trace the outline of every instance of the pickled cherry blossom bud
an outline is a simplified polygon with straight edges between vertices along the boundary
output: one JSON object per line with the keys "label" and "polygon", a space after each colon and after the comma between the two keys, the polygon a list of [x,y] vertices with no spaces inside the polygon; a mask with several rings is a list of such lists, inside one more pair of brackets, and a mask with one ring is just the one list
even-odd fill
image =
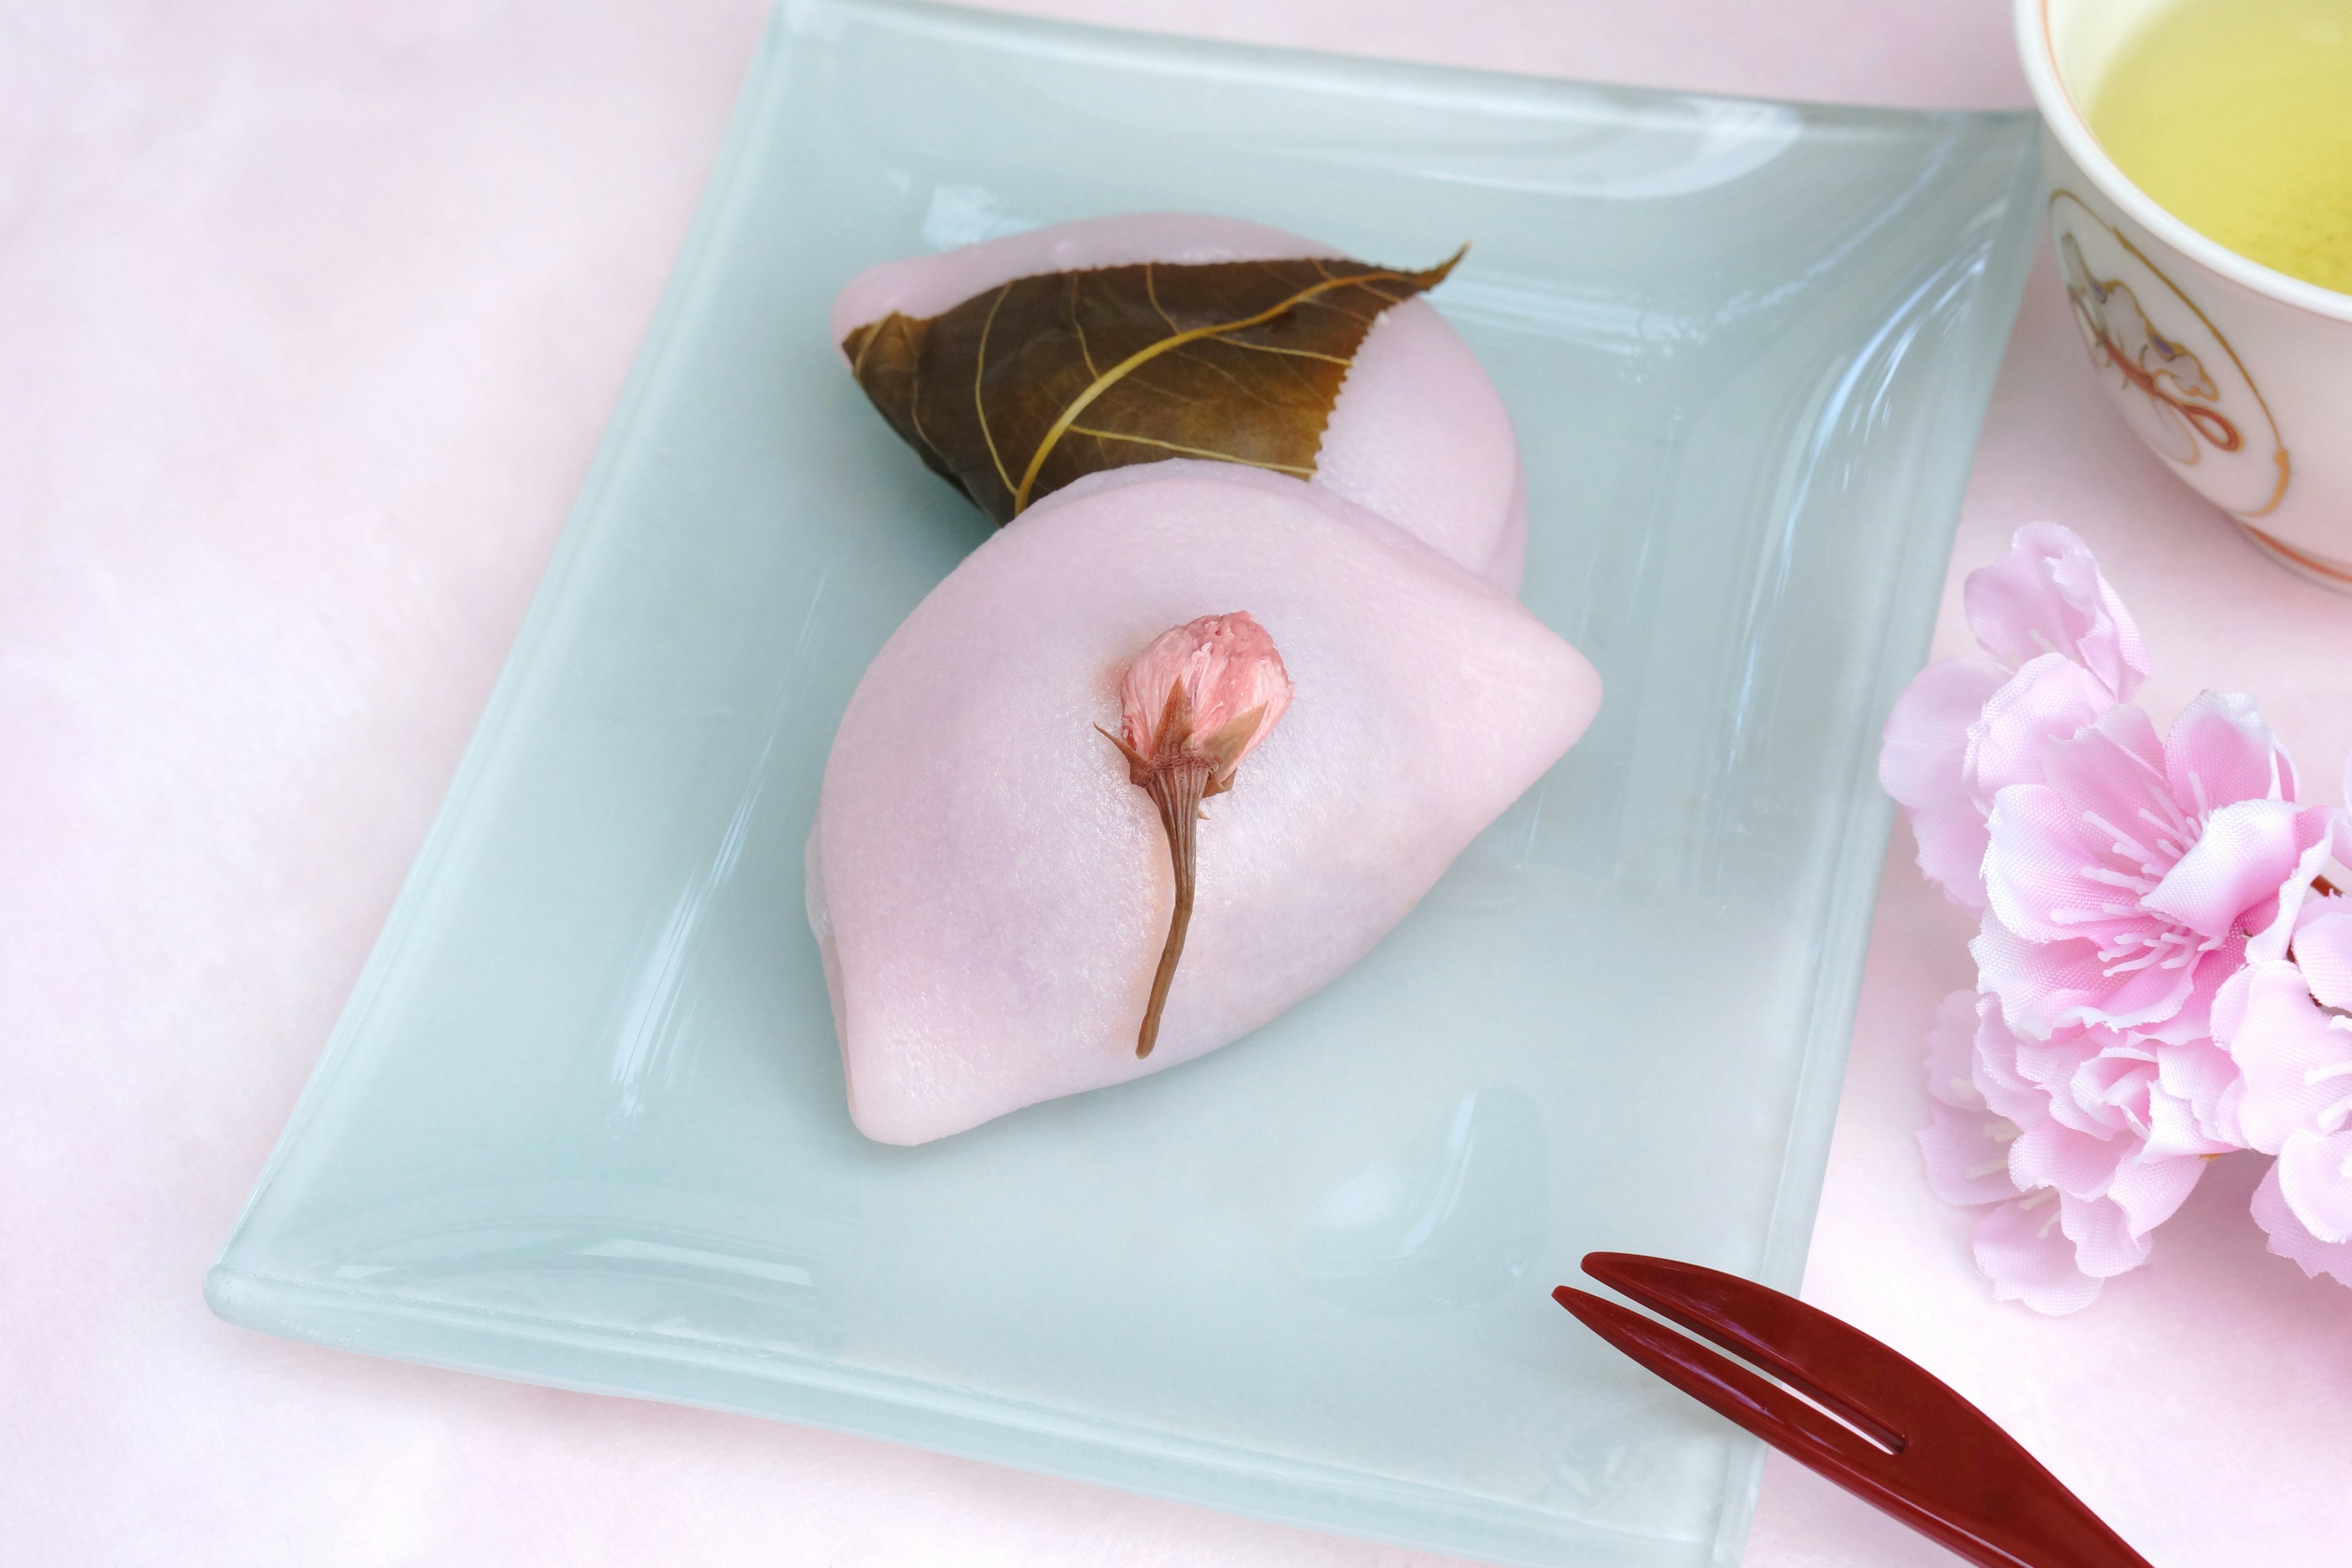
{"label": "pickled cherry blossom bud", "polygon": [[1237,765],[1272,730],[1289,705],[1294,689],[1271,637],[1250,615],[1238,612],[1202,617],[1159,635],[1137,658],[1119,682],[1123,735],[1104,731],[1128,761],[1130,780],[1154,800],[1167,836],[1174,871],[1175,897],[1170,929],[1139,1035],[1136,1055],[1147,1058],[1154,1046],[1168,993],[1184,946],[1194,900],[1197,860],[1197,828],[1202,800],[1231,789]]}
{"label": "pickled cherry blossom bud", "polygon": [[1159,635],[1135,660],[1119,684],[1125,750],[1162,769],[1195,760],[1212,765],[1211,795],[1228,787],[1235,766],[1274,727],[1290,702],[1293,688],[1270,635],[1245,611],[1204,616]]}

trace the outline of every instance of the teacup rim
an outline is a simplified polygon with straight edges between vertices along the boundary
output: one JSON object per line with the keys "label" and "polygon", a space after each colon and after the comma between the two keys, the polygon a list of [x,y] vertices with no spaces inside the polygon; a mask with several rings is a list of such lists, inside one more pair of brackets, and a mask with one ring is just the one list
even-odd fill
{"label": "teacup rim", "polygon": [[2352,296],[2299,279],[2255,262],[2208,237],[2167,211],[2136,184],[2100,147],[2058,71],[2048,18],[2052,0],[2014,0],[2017,43],[2029,87],[2048,130],[2105,197],[2116,203],[2137,223],[2172,247],[2213,272],[2270,299],[2326,318],[2352,322]]}

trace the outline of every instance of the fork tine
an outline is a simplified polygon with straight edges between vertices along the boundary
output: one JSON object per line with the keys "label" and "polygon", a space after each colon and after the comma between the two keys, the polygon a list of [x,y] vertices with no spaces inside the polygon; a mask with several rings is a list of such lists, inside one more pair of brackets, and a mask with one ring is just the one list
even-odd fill
{"label": "fork tine", "polygon": [[[1935,1392],[1957,1400],[1949,1388],[1885,1345],[1806,1303],[1736,1276],[1683,1262],[1633,1254],[1594,1252],[1581,1262],[1587,1275],[1779,1377],[1894,1450],[1903,1450],[1908,1441],[1896,1405],[1931,1386]],[[1825,1382],[1830,1368],[1837,1368],[1836,1387]]]}
{"label": "fork tine", "polygon": [[1737,1363],[1629,1309],[1564,1285],[1553,1292],[1555,1300],[1612,1346],[1658,1376],[1768,1443],[1834,1479],[1843,1468],[1868,1468],[1890,1458],[1885,1450]]}

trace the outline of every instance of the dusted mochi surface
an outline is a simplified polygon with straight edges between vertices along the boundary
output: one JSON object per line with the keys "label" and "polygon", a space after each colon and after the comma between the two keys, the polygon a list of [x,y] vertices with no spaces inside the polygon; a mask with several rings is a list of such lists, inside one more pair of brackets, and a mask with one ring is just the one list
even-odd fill
{"label": "dusted mochi surface", "polygon": [[[1304,482],[1230,464],[1180,460],[1096,475],[1046,499],[982,545],[927,597],[886,644],[851,697],[829,758],[808,857],[810,919],[823,948],[855,1122],[876,1141],[913,1144],[963,1130],[1016,1108],[1174,1067],[1252,1030],[1355,963],[1421,897],[1470,839],[1536,780],[1583,731],[1600,702],[1600,679],[1584,658],[1507,595],[1365,510]],[[1098,726],[1117,729],[1118,676],[1155,635],[1202,615],[1248,610],[1272,635],[1297,689],[1292,707],[1207,810],[1201,830],[1196,910],[1154,1055],[1139,1061],[1133,1047],[1173,900],[1167,845],[1153,807]]]}
{"label": "dusted mochi surface", "polygon": [[[1516,593],[1524,565],[1527,524],[1524,480],[1508,410],[1467,344],[1425,299],[1415,297],[1381,313],[1358,350],[1329,417],[1310,482],[1382,515],[1462,564]],[[1016,277],[1158,261],[1186,264],[1307,257],[1339,258],[1342,252],[1277,228],[1236,219],[1186,214],[1139,214],[1109,216],[1039,228],[931,256],[888,261],[857,274],[835,300],[829,324],[835,347],[856,327],[895,312],[928,318]],[[1379,259],[1425,264],[1435,258]]]}

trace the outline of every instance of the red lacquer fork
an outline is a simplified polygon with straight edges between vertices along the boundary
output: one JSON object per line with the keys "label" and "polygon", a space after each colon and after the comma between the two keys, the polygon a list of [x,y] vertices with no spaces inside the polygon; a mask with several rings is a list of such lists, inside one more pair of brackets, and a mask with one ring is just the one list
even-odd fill
{"label": "red lacquer fork", "polygon": [[1639,1313],[1570,1286],[1554,1290],[1558,1303],[1629,1357],[1775,1447],[1982,1568],[2151,1568],[2147,1563],[2011,1436],[1950,1387],[1887,1346],[1801,1300],[1731,1275],[1685,1263],[1631,1254],[1595,1252],[1582,1259],[1587,1275],[1768,1372],[1821,1405],[1819,1410],[1765,1378]]}

